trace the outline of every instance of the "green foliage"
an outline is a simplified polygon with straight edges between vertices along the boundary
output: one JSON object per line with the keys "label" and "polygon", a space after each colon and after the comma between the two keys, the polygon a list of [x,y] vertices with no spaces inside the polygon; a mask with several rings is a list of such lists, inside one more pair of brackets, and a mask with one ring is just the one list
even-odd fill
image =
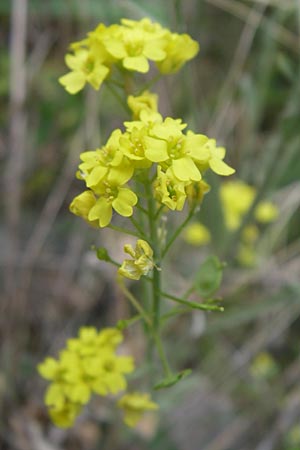
{"label": "green foliage", "polygon": [[201,265],[196,274],[194,285],[197,292],[203,297],[207,299],[213,295],[219,288],[222,280],[223,274],[224,263],[220,262],[216,256],[209,256]]}
{"label": "green foliage", "polygon": [[168,388],[175,385],[176,384],[181,380],[192,373],[192,370],[190,369],[186,369],[176,374],[165,378],[156,384],[155,384],[154,388],[155,390],[159,390],[164,388]]}

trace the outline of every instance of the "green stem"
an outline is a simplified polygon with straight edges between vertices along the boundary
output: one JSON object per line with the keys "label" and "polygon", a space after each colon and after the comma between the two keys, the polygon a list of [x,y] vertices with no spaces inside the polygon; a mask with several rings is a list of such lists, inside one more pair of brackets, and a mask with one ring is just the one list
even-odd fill
{"label": "green stem", "polygon": [[140,95],[146,90],[147,90],[153,86],[162,76],[162,75],[163,74],[159,73],[155,76],[148,82],[143,85],[142,88],[140,88],[136,95]]}
{"label": "green stem", "polygon": [[188,301],[183,299],[161,291],[161,295],[166,298],[170,299],[176,302],[184,305],[189,307],[190,308],[203,310],[208,311],[221,311],[224,309],[221,307],[216,305],[201,303]]}
{"label": "green stem", "polygon": [[130,219],[132,223],[140,234],[140,238],[141,237],[146,240],[147,238],[144,232],[144,231],[137,221],[131,216]]}
{"label": "green stem", "polygon": [[162,252],[162,258],[164,258],[171,246],[176,239],[193,216],[196,206],[192,207],[188,215],[184,221],[182,223],[176,230],[166,244],[166,245],[163,251]]}
{"label": "green stem", "polygon": [[118,102],[123,108],[126,112],[126,113],[130,113],[130,110],[127,104],[121,96],[113,86],[111,82],[107,81],[106,80],[105,84],[109,90],[113,95]]}
{"label": "green stem", "polygon": [[159,217],[161,213],[165,206],[165,205],[162,204],[157,210],[155,215],[155,219],[156,221]]}
{"label": "green stem", "polygon": [[144,208],[138,203],[137,203],[136,207],[144,214],[148,216],[148,211]]}
{"label": "green stem", "polygon": [[126,287],[124,283],[123,277],[118,278],[118,283],[122,291],[128,300],[129,300],[132,305],[139,313],[143,318],[146,323],[151,327],[152,324],[150,319],[147,313],[140,304],[138,300],[135,297]]}
{"label": "green stem", "polygon": [[[150,182],[145,185],[147,193],[148,203],[148,208],[149,228],[151,244],[153,249],[154,255],[155,263],[159,268],[160,264],[161,254],[159,241],[158,234],[157,224],[155,219],[156,211],[155,205],[155,201],[152,194],[152,188]],[[153,324],[154,332],[158,333],[159,328],[160,308],[160,295],[161,275],[158,269],[154,268],[153,272],[152,283],[152,302],[153,320]]]}
{"label": "green stem", "polygon": [[168,361],[163,348],[161,340],[159,335],[154,333],[154,338],[157,350],[158,353],[163,366],[163,367],[166,377],[171,377],[172,375],[172,371],[168,363]]}

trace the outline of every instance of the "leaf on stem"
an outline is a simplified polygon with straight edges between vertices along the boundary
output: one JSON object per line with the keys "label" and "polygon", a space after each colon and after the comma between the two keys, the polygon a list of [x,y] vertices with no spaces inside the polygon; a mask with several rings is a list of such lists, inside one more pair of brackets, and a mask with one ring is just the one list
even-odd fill
{"label": "leaf on stem", "polygon": [[219,288],[222,280],[223,274],[224,263],[220,262],[220,260],[215,256],[209,256],[200,267],[196,275],[194,283],[195,289],[202,297],[207,298],[214,294]]}
{"label": "leaf on stem", "polygon": [[159,382],[154,386],[154,389],[157,390],[170,387],[176,384],[181,380],[193,372],[192,371],[191,369],[186,369],[176,374],[165,378]]}

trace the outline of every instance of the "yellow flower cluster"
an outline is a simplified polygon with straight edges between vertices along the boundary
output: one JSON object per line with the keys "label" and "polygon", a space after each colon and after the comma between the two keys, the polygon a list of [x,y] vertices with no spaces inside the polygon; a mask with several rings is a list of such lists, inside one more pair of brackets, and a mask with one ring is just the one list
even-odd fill
{"label": "yellow flower cluster", "polygon": [[[93,327],[81,327],[78,338],[69,339],[65,349],[60,352],[59,359],[48,357],[38,367],[39,375],[52,382],[46,391],[45,402],[49,409],[50,416],[55,424],[60,427],[68,427],[72,426],[76,418],[80,413],[84,405],[88,403],[92,394],[97,394],[105,396],[123,391],[127,386],[125,375],[131,373],[134,369],[134,362],[132,356],[121,356],[116,353],[117,347],[123,340],[122,333],[115,328],[106,328],[99,332]],[[137,394],[143,399],[145,394]],[[148,409],[146,404],[144,409]]]}
{"label": "yellow flower cluster", "polygon": [[174,33],[145,18],[139,21],[122,19],[120,25],[116,24],[107,27],[103,24],[99,24],[94,30],[88,33],[86,38],[78,42],[71,44],[72,53],[66,55],[65,63],[72,70],[58,80],[70,94],[77,94],[88,82],[95,90],[99,89],[104,80],[109,77],[114,68],[145,73],[149,71],[149,61],[153,61],[161,73],[166,74],[178,71],[184,63],[193,58],[199,52],[199,44],[188,35]]}
{"label": "yellow flower cluster", "polygon": [[78,177],[85,181],[88,190],[76,197],[70,205],[70,209],[73,213],[82,217],[94,226],[98,221],[99,227],[106,227],[111,221],[113,210],[125,217],[130,217],[133,213],[133,208],[138,202],[137,195],[126,185],[138,170],[140,180],[144,169],[146,182],[150,169],[154,170],[154,195],[158,202],[173,210],[182,210],[187,197],[202,198],[204,192],[208,191],[208,186],[202,181],[202,175],[208,168],[220,175],[231,175],[235,171],[223,161],[225,154],[225,149],[217,146],[215,141],[202,134],[196,134],[191,131],[183,132],[187,125],[180,120],[168,117],[165,119],[157,112],[155,95],[145,92],[141,97],[129,97],[129,104],[137,120],[125,123],[125,133],[118,129],[113,132],[104,146],[95,150],[82,153],[80,157],[82,162],[79,166]]}
{"label": "yellow flower cluster", "polygon": [[[244,216],[251,206],[256,194],[256,189],[240,180],[235,180],[222,184],[220,190],[220,196],[226,228],[230,231],[235,231],[240,225]],[[239,250],[238,257],[241,263],[245,265],[252,265],[254,262],[255,254],[253,250],[253,246],[258,238],[259,234],[259,229],[254,223],[246,226],[242,234],[242,240],[239,246]],[[199,223],[193,223],[186,227],[184,235],[185,241],[191,244],[200,246],[209,243],[211,239],[210,232],[203,224]],[[254,218],[257,223],[265,224],[274,221],[278,215],[278,209],[275,204],[269,201],[260,201],[254,212]]]}

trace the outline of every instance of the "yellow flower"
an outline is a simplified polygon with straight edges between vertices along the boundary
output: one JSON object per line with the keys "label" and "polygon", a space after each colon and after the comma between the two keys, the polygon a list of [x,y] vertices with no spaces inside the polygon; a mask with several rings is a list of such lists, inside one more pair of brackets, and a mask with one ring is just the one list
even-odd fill
{"label": "yellow flower", "polygon": [[199,50],[199,44],[195,41],[187,34],[178,34],[167,31],[164,37],[164,48],[166,56],[163,60],[156,63],[157,66],[160,72],[164,74],[173,73],[177,72],[186,62],[195,57]]}
{"label": "yellow flower", "polygon": [[107,37],[103,43],[108,53],[121,62],[123,67],[128,70],[132,70],[144,73],[148,72],[149,68],[148,59],[154,61],[160,61],[165,58],[165,53],[162,47],[163,43],[161,39],[155,36],[155,34],[146,32],[145,30],[139,27],[131,28],[123,27],[121,30],[122,34],[121,38]]}
{"label": "yellow flower", "polygon": [[226,151],[224,147],[217,147],[215,139],[208,139],[204,146],[204,148],[202,149],[204,157],[202,160],[198,159],[198,166],[201,170],[205,170],[208,168],[219,175],[226,176],[232,175],[236,171],[228,165],[223,161],[224,157],[225,157]]}
{"label": "yellow flower", "polygon": [[38,370],[41,376],[44,378],[48,380],[53,380],[58,378],[61,370],[60,365],[54,358],[48,357],[47,357],[44,362],[38,365]]}
{"label": "yellow flower", "polygon": [[158,404],[157,404],[150,400],[149,394],[143,393],[136,392],[130,393],[124,395],[118,402],[118,407],[124,411],[124,423],[130,427],[134,427],[138,422],[141,418],[145,411],[157,410],[159,408]]}
{"label": "yellow flower", "polygon": [[133,166],[130,163],[127,158],[125,158],[120,148],[119,142],[122,135],[121,131],[118,129],[113,131],[105,146],[94,151],[88,151],[81,154],[80,157],[83,162],[78,166],[86,183],[87,187],[93,188],[103,180],[106,179],[110,183],[121,185],[127,182],[132,177],[134,170]]}
{"label": "yellow flower", "polygon": [[188,225],[185,230],[183,236],[186,242],[192,245],[197,246],[205,245],[211,241],[211,236],[210,232],[207,227],[200,223],[194,223],[189,225]]}
{"label": "yellow flower", "polygon": [[241,220],[244,215],[248,210],[253,202],[255,195],[255,189],[243,182],[238,180],[223,183],[220,190],[220,196],[223,208],[225,221],[227,228],[232,231],[238,228],[240,224]]}
{"label": "yellow flower", "polygon": [[146,147],[145,155],[151,162],[159,162],[165,168],[170,167],[175,177],[181,181],[199,181],[201,178],[201,174],[195,162],[202,158],[201,151],[208,138],[206,136],[190,133],[186,136],[182,133],[182,129],[186,128],[186,124],[182,124],[180,120],[176,120],[167,117],[162,124],[155,124],[151,130],[151,137],[145,137]]}
{"label": "yellow flower", "polygon": [[102,62],[98,55],[86,49],[77,49],[74,54],[67,54],[65,60],[67,65],[72,71],[59,78],[59,81],[70,94],[75,94],[81,90],[82,90],[86,83],[89,83],[94,89],[98,90],[109,73],[109,69]]}
{"label": "yellow flower", "polygon": [[169,168],[166,172],[163,172],[160,166],[158,166],[157,177],[154,182],[155,196],[157,200],[161,203],[166,205],[169,209],[181,211],[183,209],[186,197],[186,192],[185,190],[187,183],[179,180],[174,176],[172,170],[171,172]]}
{"label": "yellow flower", "polygon": [[96,198],[92,191],[91,190],[87,190],[75,197],[71,203],[69,208],[72,213],[83,218],[88,223],[93,226],[97,226],[98,222],[96,221],[92,221],[88,220],[88,216],[90,209],[94,206],[96,202]]}
{"label": "yellow flower", "polygon": [[158,98],[157,94],[150,93],[150,92],[146,90],[141,95],[137,96],[130,95],[127,99],[127,103],[133,114],[133,119],[138,120],[136,119],[140,119],[140,116],[141,112],[145,110],[151,113],[153,112],[157,113],[157,108]]}
{"label": "yellow flower", "polygon": [[45,394],[45,401],[53,421],[59,426],[66,427],[72,425],[76,417],[80,413],[82,405],[87,403],[93,393],[103,395],[116,394],[127,387],[126,375],[134,370],[134,362],[131,356],[120,356],[116,354],[116,348],[123,338],[122,334],[119,330],[112,328],[106,328],[99,332],[93,327],[82,327],[77,338],[67,340],[67,348],[59,353],[59,359],[47,358],[38,368],[40,375],[48,380],[52,381]]}
{"label": "yellow flower", "polygon": [[254,359],[251,365],[250,369],[251,375],[257,378],[268,378],[273,375],[276,374],[277,370],[277,366],[276,362],[270,353],[266,352],[260,352]]}
{"label": "yellow flower", "polygon": [[278,213],[278,208],[272,203],[268,201],[263,201],[258,204],[258,205],[255,211],[255,217],[258,222],[264,223],[268,223],[273,221],[278,217],[279,211]]}
{"label": "yellow flower", "polygon": [[128,356],[120,356],[115,354],[108,350],[103,350],[99,355],[88,359],[86,362],[85,369],[86,373],[91,379],[91,387],[94,393],[104,396],[110,394],[116,394],[127,388],[127,382],[124,374],[131,373],[134,369],[134,362],[132,357]]}
{"label": "yellow flower", "polygon": [[142,275],[148,275],[149,271],[153,269],[154,265],[153,258],[153,252],[151,248],[147,242],[143,240],[137,240],[135,248],[128,244],[125,245],[124,248],[125,253],[129,254],[133,259],[125,259],[122,264],[118,271],[119,274],[130,279],[139,280]]}
{"label": "yellow flower", "polygon": [[133,213],[133,206],[137,204],[138,199],[135,193],[129,189],[122,187],[114,185],[109,185],[108,183],[104,183],[100,191],[101,196],[96,202],[89,212],[88,219],[90,221],[98,220],[100,228],[105,227],[110,223],[112,217],[112,213],[113,209],[119,214],[125,217],[130,217]]}
{"label": "yellow flower", "polygon": [[130,132],[126,132],[120,139],[120,148],[125,156],[130,160],[131,167],[138,168],[147,168],[151,166],[152,162],[147,159],[145,155],[145,138],[148,133],[148,128],[144,125],[141,127],[136,127],[132,128]]}
{"label": "yellow flower", "polygon": [[56,407],[52,407],[49,409],[49,413],[52,420],[54,424],[58,427],[63,428],[67,428],[71,427],[74,423],[74,422],[80,413],[82,408],[82,406],[77,404],[71,403],[66,403],[60,408]]}
{"label": "yellow flower", "polygon": [[195,202],[200,204],[202,202],[204,195],[210,191],[210,185],[203,180],[198,181],[200,182],[193,182],[188,184],[185,189],[188,201],[191,205],[195,204]]}
{"label": "yellow flower", "polygon": [[166,29],[163,29],[160,24],[152,22],[149,18],[144,18],[139,21],[132,20],[130,19],[124,18],[120,20],[123,26],[124,25],[129,28],[136,29],[140,29],[143,31],[156,36],[162,36],[166,33]]}

